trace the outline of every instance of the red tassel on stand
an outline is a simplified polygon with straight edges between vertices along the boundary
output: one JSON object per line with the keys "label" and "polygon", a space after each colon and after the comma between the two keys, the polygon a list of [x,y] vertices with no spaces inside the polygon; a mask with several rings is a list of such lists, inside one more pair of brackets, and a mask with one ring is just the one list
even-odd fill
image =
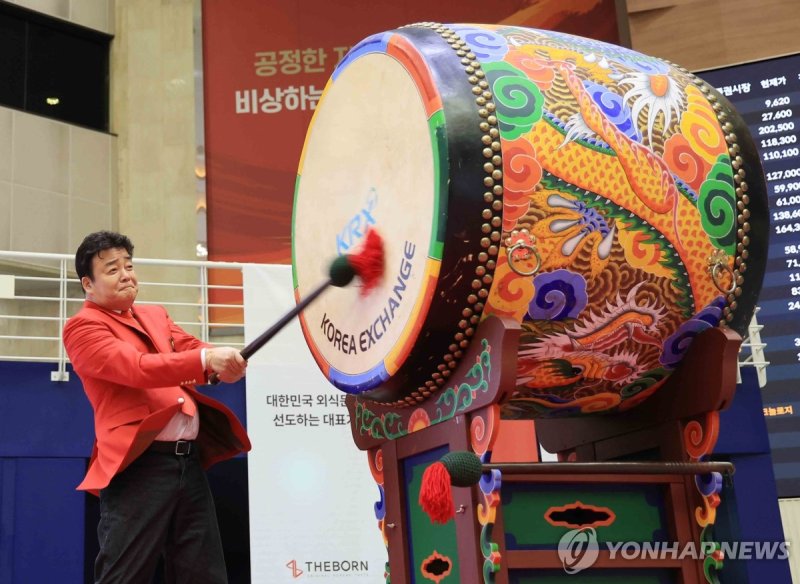
{"label": "red tassel on stand", "polygon": [[445,524],[455,516],[455,510],[452,496],[451,479],[449,472],[442,462],[435,462],[425,470],[422,478],[419,499],[420,507],[430,516],[431,522]]}
{"label": "red tassel on stand", "polygon": [[346,255],[348,262],[362,281],[361,295],[364,296],[376,285],[383,274],[384,266],[384,251],[382,239],[375,229],[370,228],[367,232],[363,247],[358,253]]}

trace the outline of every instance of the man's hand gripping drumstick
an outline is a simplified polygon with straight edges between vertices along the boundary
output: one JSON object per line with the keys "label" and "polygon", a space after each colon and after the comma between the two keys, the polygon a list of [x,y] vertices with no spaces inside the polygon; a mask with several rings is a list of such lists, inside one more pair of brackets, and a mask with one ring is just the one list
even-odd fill
{"label": "man's hand gripping drumstick", "polygon": [[208,349],[206,353],[206,366],[214,371],[209,375],[209,384],[215,384],[228,379],[237,379],[241,377],[247,360],[262,347],[325,290],[330,286],[343,287],[347,285],[358,275],[362,283],[361,295],[365,295],[379,282],[384,270],[384,253],[383,240],[376,230],[369,228],[361,251],[339,257],[331,263],[329,270],[329,278],[312,291],[268,329],[243,349],[238,356],[230,354],[230,348],[220,348]]}

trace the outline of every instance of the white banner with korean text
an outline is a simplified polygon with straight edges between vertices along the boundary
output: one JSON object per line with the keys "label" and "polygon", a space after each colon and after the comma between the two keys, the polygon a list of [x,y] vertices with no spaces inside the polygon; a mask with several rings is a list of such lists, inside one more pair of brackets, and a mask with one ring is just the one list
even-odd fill
{"label": "white banner with korean text", "polygon": [[[248,455],[251,580],[253,584],[297,583],[312,577],[326,583],[381,582],[383,578],[387,553],[378,529],[373,507],[380,494],[370,472],[366,454],[355,447],[351,436],[348,413],[344,405],[345,394],[330,385],[319,370],[305,342],[296,318],[249,360],[247,372],[247,429],[254,448]],[[291,267],[283,265],[246,266],[243,273],[244,295],[245,341],[250,343],[294,306]]]}

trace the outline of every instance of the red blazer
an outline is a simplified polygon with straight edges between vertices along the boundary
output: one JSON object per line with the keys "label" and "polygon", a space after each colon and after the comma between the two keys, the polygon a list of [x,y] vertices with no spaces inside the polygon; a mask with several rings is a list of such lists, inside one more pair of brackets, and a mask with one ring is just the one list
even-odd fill
{"label": "red blazer", "polygon": [[197,443],[204,468],[251,449],[251,444],[241,423],[227,407],[195,390],[194,384],[206,380],[201,358],[201,348],[209,346],[184,331],[171,320],[163,307],[146,305],[134,306],[135,318],[128,314],[116,314],[86,300],[82,309],[64,327],[64,344],[75,371],[81,379],[86,394],[93,408],[96,438],[87,474],[78,488],[96,494],[143,452],[179,409],[189,414],[189,396],[194,399],[200,413],[200,427]]}

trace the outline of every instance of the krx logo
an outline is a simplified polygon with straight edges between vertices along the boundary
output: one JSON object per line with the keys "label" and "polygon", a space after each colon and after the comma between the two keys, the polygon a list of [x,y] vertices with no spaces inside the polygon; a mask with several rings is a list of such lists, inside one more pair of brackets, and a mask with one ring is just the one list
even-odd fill
{"label": "krx logo", "polygon": [[341,232],[336,237],[337,253],[341,255],[346,253],[363,238],[366,233],[368,227],[376,223],[373,212],[377,204],[378,194],[375,188],[371,187],[368,192],[367,201],[361,210],[352,218]]}

